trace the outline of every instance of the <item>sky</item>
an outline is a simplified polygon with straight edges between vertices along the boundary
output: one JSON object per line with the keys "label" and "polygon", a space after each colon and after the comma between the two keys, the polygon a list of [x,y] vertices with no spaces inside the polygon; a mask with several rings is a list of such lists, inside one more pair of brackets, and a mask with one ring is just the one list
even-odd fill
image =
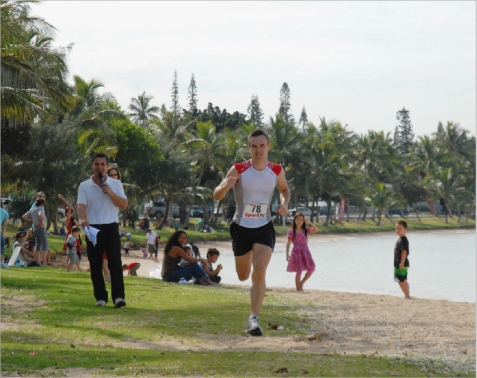
{"label": "sky", "polygon": [[247,2],[69,1],[46,1],[33,8],[33,14],[43,17],[59,30],[55,40],[58,47],[75,43],[68,59],[71,75],[78,75],[87,80],[94,79],[101,81],[107,91],[112,92],[123,109],[127,109],[131,99],[144,92],[154,97],[152,105],[171,107],[171,90],[174,71],[178,74],[180,106],[187,108],[187,92],[193,72],[196,80],[200,110],[206,108],[209,102],[231,113],[237,111],[246,114],[252,95],[257,94],[267,122],[278,110],[281,85],[286,82],[291,90],[291,109],[297,121],[304,105],[310,122],[317,124],[321,118],[338,121],[356,133],[367,133],[368,129],[393,133],[397,123],[396,112],[404,107],[409,110],[416,137],[436,132],[438,122],[455,121],[475,135],[476,121],[476,3],[472,1],[383,1]]}

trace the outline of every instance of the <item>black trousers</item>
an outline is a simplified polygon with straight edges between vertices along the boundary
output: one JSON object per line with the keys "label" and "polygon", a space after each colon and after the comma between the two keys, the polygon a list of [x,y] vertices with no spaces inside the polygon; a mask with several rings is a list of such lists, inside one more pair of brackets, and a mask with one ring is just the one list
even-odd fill
{"label": "black trousers", "polygon": [[87,244],[87,256],[90,263],[90,273],[94,291],[94,295],[97,301],[102,300],[108,303],[108,294],[106,287],[102,270],[103,262],[103,253],[106,253],[108,260],[108,267],[110,271],[112,296],[113,301],[118,298],[125,299],[124,283],[121,256],[121,250],[120,237],[117,223],[103,224],[98,225],[90,224],[101,231],[97,233],[97,243],[95,247],[88,239]]}

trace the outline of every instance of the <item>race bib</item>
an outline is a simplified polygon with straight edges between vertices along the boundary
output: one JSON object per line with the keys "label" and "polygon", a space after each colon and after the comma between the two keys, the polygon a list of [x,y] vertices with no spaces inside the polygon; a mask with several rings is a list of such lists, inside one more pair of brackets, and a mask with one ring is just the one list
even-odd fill
{"label": "race bib", "polygon": [[248,203],[245,207],[242,217],[246,219],[257,219],[257,220],[265,218],[267,211],[268,207],[268,203]]}

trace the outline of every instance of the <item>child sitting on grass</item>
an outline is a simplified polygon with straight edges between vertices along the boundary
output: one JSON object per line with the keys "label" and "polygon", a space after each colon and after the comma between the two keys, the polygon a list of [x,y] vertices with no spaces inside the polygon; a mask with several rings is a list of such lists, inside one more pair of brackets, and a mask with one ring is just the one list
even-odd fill
{"label": "child sitting on grass", "polygon": [[410,290],[409,285],[407,281],[407,272],[410,265],[408,260],[409,250],[409,242],[406,236],[407,228],[407,222],[402,220],[401,220],[396,223],[396,233],[400,237],[397,241],[394,250],[394,273],[395,281],[399,283],[399,285],[405,296],[405,299],[411,299],[410,294]]}
{"label": "child sitting on grass", "polygon": [[208,276],[211,281],[217,283],[217,284],[221,282],[221,277],[217,275],[223,268],[221,264],[220,263],[214,271],[213,264],[216,263],[220,255],[220,252],[215,248],[209,248],[207,252],[207,264],[202,264],[204,270]]}
{"label": "child sitting on grass", "polygon": [[[192,251],[190,245],[187,245],[182,248],[187,255],[192,257]],[[181,268],[182,267],[190,265],[190,263],[183,258],[182,257],[179,264]]]}
{"label": "child sitting on grass", "polygon": [[137,271],[140,267],[140,263],[137,262],[133,262],[129,264],[125,264],[121,267],[123,268],[123,272],[126,270],[128,270],[128,276],[137,276]]}

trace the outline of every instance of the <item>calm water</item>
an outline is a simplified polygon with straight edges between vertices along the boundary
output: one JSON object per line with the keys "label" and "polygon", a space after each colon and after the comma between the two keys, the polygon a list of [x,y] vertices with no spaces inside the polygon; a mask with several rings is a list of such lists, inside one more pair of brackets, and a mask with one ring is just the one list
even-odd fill
{"label": "calm water", "polygon": [[[317,289],[335,291],[403,296],[393,276],[393,249],[398,235],[387,235],[352,236],[332,241],[319,240],[319,237],[310,241],[309,247],[317,266],[315,273],[306,283],[305,289]],[[453,233],[443,231],[407,233],[410,244],[410,267],[408,277],[412,295],[418,298],[443,299],[454,301],[475,303],[476,295],[476,232],[460,231]],[[294,273],[286,273],[285,244],[278,242],[267,272],[267,287],[295,288]],[[233,253],[230,249],[221,250],[219,261],[224,267],[221,275],[223,283],[252,285],[250,280],[241,283],[236,277]],[[160,269],[151,273],[151,275],[160,277]]]}

